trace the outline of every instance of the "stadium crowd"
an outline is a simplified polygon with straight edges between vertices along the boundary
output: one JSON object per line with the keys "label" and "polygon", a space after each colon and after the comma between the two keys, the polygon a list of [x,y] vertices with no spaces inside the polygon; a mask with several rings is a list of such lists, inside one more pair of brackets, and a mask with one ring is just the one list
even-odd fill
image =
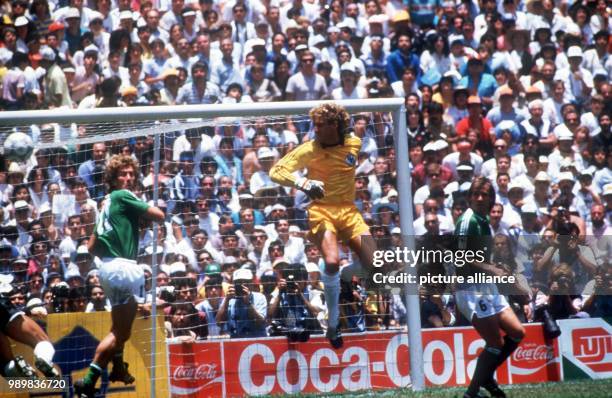
{"label": "stadium crowd", "polygon": [[[96,1],[1,0],[0,5],[0,52],[1,110],[230,103],[405,97],[410,154],[395,154],[390,115],[379,113],[353,115],[353,129],[363,142],[355,182],[356,200],[381,250],[401,245],[395,157],[409,156],[413,186],[415,235],[419,244],[431,246],[434,236],[453,235],[456,220],[468,207],[465,195],[475,175],[494,181],[497,197],[489,218],[494,237],[493,263],[519,279],[523,294],[510,295],[511,304],[523,322],[541,321],[544,311],[555,319],[612,315],[612,149],[611,145],[612,11],[606,1],[503,0],[345,1],[214,0]],[[307,117],[219,121],[217,127],[195,127],[164,135],[159,179],[161,194],[158,206],[167,213],[166,223],[158,229],[157,252],[153,253],[153,229],[142,225],[139,262],[148,277],[142,313],[149,313],[155,302],[166,317],[168,338],[186,339],[283,335],[300,342],[326,329],[326,307],[319,277],[323,265],[319,249],[308,242],[304,195],[275,185],[267,174],[277,159],[313,135]],[[21,129],[37,143],[48,138],[59,147],[39,149],[25,163],[0,161],[0,273],[13,276],[10,302],[35,314],[74,311],[109,311],[96,266],[86,247],[106,191],[103,179],[106,159],[116,153],[130,154],[142,165],[138,194],[146,201],[153,200],[152,136],[67,147],[58,146],[61,141],[96,132],[46,123]],[[341,305],[344,331],[355,332],[405,326],[407,313],[401,293],[373,287],[355,275],[342,283]],[[470,324],[456,311],[451,286],[420,286],[422,327],[438,327]],[[452,272],[452,264],[423,264],[418,272]],[[151,290],[153,256],[159,265],[156,291]],[[344,266],[354,260],[345,246],[340,259]]]}

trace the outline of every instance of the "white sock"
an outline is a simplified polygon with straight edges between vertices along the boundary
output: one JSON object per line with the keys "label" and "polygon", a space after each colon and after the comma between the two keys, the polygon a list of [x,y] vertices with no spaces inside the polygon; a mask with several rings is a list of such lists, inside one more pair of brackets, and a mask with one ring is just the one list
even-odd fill
{"label": "white sock", "polygon": [[339,272],[338,272],[330,276],[325,270],[320,277],[324,285],[324,294],[328,311],[328,327],[333,328],[337,328],[339,321],[339,306],[340,284],[340,279]]}
{"label": "white sock", "polygon": [[35,346],[34,351],[35,358],[39,358],[50,364],[54,363],[53,362],[53,357],[55,353],[55,350],[52,344],[48,341],[41,341]]}

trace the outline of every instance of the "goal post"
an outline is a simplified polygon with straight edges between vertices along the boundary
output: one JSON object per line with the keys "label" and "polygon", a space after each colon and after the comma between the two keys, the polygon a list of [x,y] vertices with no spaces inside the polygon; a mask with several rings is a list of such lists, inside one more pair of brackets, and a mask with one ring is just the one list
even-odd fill
{"label": "goal post", "polygon": [[[179,130],[176,123],[181,123],[180,129],[187,129],[191,119],[196,118],[207,121],[214,128],[217,118],[236,118],[293,116],[300,115],[306,118],[310,109],[326,101],[306,101],[296,102],[200,105],[109,108],[83,110],[59,109],[49,110],[0,112],[0,140],[4,139],[8,133],[25,126],[57,123],[62,125],[85,124],[92,127],[83,135],[60,140],[42,140],[35,146],[39,148],[86,143],[91,144],[103,139],[108,140],[130,135],[134,129],[138,129],[140,135],[146,134],[154,138],[153,157],[153,201],[157,204],[159,193],[158,182],[162,132],[171,132]],[[392,118],[393,140],[396,154],[397,186],[399,197],[399,212],[403,243],[408,249],[414,249],[413,206],[408,148],[408,137],[406,131],[406,111],[403,98],[332,101],[345,107],[349,114],[364,112],[383,112],[390,113]],[[412,389],[416,391],[422,390],[425,385],[424,379],[419,297],[416,284],[407,284],[406,296],[407,319],[410,361],[410,374]],[[155,335],[156,306],[152,306],[152,340],[151,349],[153,354],[151,358],[155,361],[156,340],[161,337]],[[153,282],[152,291],[156,290],[157,256],[152,256]],[[155,398],[155,362],[152,362],[151,376],[151,394]],[[157,253],[158,229],[154,227],[152,243],[154,252]],[[416,267],[405,264],[407,273],[416,276]],[[100,125],[100,136],[95,132],[96,125]],[[115,130],[115,125],[124,127]]]}

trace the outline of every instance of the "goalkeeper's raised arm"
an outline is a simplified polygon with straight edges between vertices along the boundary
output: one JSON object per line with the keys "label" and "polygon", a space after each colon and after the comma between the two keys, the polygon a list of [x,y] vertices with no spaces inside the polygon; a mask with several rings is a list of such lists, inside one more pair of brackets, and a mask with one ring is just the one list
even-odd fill
{"label": "goalkeeper's raised arm", "polygon": [[[334,104],[324,104],[313,109],[310,113],[314,125],[315,139],[302,144],[286,155],[270,170],[270,176],[273,181],[283,186],[293,186],[303,191],[312,199],[321,204],[353,204],[355,192],[354,181],[358,154],[361,147],[361,139],[353,134],[349,128],[349,117],[344,108]],[[296,178],[293,172],[307,168],[307,177]]]}

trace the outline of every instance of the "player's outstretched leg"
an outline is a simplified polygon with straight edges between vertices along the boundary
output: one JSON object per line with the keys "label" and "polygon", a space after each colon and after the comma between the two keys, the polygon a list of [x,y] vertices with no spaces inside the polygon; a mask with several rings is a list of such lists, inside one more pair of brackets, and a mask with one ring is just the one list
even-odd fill
{"label": "player's outstretched leg", "polygon": [[325,270],[322,274],[321,279],[324,285],[324,294],[328,310],[328,327],[326,336],[330,343],[336,350],[343,346],[343,342],[339,326],[339,307],[340,285],[339,260],[338,252],[337,237],[332,231],[325,231],[320,245],[325,263]]}
{"label": "player's outstretched leg", "polygon": [[53,362],[53,357],[55,353],[55,349],[51,343],[49,338],[42,328],[33,320],[25,315],[14,318],[7,326],[7,335],[15,340],[25,344],[33,348],[36,368],[47,378],[59,378],[60,374]]}
{"label": "player's outstretched leg", "polygon": [[[75,393],[77,390],[77,385],[81,395],[77,395],[81,398],[89,398],[95,396],[95,386],[104,368],[106,368],[109,362],[113,361],[114,365],[112,373],[114,372],[113,378],[117,381],[121,381],[127,384],[134,382],[134,378],[127,372],[127,364],[123,360],[122,351],[125,343],[130,337],[132,325],[136,315],[137,308],[137,304],[132,296],[127,303],[113,306],[111,313],[112,323],[111,331],[98,345],[95,355],[88,372],[84,378],[75,384]],[[116,365],[120,366],[115,370]]]}
{"label": "player's outstretched leg", "polygon": [[112,360],[113,366],[111,373],[109,375],[109,381],[114,382],[121,382],[125,384],[131,384],[135,381],[135,377],[134,377],[129,373],[128,368],[129,364],[123,360],[123,346],[115,353]]}
{"label": "player's outstretched leg", "polygon": [[[481,396],[479,392],[480,388],[485,386],[494,387],[494,374],[497,367],[500,363],[502,348],[504,344],[501,333],[499,314],[494,315],[480,318],[473,314],[472,324],[481,337],[484,339],[486,344],[478,358],[472,379],[463,398],[475,398]],[[502,390],[497,387],[498,390]]]}
{"label": "player's outstretched leg", "polygon": [[[501,328],[506,332],[506,334],[503,339],[504,342],[500,352],[499,360],[495,367],[496,369],[503,364],[506,360],[519,345],[525,334],[525,330],[523,326],[512,310],[507,308],[498,315]],[[492,398],[506,398],[504,391],[500,388],[491,374],[491,378],[482,386],[488,391]]]}

